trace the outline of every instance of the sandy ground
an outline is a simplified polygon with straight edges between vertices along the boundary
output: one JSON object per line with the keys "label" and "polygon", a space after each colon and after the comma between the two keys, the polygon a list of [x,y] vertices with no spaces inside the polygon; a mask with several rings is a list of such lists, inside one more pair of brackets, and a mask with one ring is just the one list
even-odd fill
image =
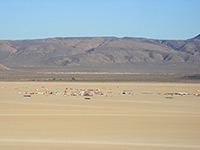
{"label": "sandy ground", "polygon": [[[164,93],[171,92],[177,92],[198,93],[197,90],[200,90],[200,84],[166,83],[80,83],[76,82],[72,83],[41,82],[0,82],[0,149],[3,150],[64,150],[68,149],[73,150],[161,150],[200,150],[200,97],[192,95],[180,96],[173,96],[173,99],[167,99]],[[31,92],[37,89],[41,90],[41,87],[48,87],[48,89],[55,90],[56,87],[63,88],[69,87],[72,88],[83,88],[104,89],[104,95],[95,95],[89,100],[85,100],[83,96],[64,96],[63,94],[57,95],[34,95],[30,98],[25,98],[18,92]],[[121,94],[123,90],[133,90],[133,94]],[[143,92],[151,92],[154,94],[140,94]],[[24,86],[29,88],[23,89]]]}

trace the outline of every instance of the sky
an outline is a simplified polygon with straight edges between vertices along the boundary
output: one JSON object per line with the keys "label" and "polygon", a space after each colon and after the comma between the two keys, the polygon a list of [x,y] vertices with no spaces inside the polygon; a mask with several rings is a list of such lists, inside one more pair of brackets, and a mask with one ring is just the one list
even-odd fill
{"label": "sky", "polygon": [[0,40],[9,40],[32,39],[59,37],[100,37],[105,36],[128,37],[140,37],[158,39],[184,40],[200,34],[200,0],[0,0]]}

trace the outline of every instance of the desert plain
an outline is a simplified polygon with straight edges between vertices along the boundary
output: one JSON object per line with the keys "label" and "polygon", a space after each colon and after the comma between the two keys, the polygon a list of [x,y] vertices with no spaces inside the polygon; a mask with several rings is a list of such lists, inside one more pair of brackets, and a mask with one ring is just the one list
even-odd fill
{"label": "desert plain", "polygon": [[[129,82],[0,82],[0,149],[3,150],[88,150],[180,150],[200,150],[200,96],[196,96],[200,93],[200,83],[151,83]],[[80,95],[70,95],[74,89],[76,91],[81,91],[86,89],[100,90],[102,94],[90,95],[86,96]],[[67,87],[68,93],[63,94]],[[23,97],[30,94],[31,97]],[[45,93],[48,88],[49,93]],[[176,93],[171,96],[170,93]],[[49,94],[51,90],[53,94]]]}

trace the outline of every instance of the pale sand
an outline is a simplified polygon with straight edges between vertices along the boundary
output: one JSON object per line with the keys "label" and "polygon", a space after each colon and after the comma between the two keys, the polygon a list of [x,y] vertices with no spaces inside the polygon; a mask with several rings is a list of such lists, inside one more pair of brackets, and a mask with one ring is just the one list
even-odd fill
{"label": "pale sand", "polygon": [[[198,93],[197,90],[200,90],[200,84],[162,83],[80,83],[76,82],[72,83],[49,83],[45,82],[41,83],[37,82],[0,82],[0,150],[67,150],[134,150],[200,150],[200,98],[193,95],[181,96],[173,96],[173,99],[166,99],[163,93],[170,92],[179,92]],[[19,95],[18,92],[31,92],[37,89],[41,90],[41,85],[54,91],[56,87],[66,88],[64,87],[79,88],[95,88],[105,89],[105,92],[112,91],[112,94],[107,93],[107,96],[94,96],[89,100],[85,100],[83,96],[78,96],[48,95],[35,95],[30,98],[24,98],[23,95]],[[124,90],[133,90],[134,95],[118,95]],[[142,95],[141,92],[154,92],[150,95]],[[22,86],[27,86],[29,89],[23,89]],[[152,90],[157,87],[159,90]]]}

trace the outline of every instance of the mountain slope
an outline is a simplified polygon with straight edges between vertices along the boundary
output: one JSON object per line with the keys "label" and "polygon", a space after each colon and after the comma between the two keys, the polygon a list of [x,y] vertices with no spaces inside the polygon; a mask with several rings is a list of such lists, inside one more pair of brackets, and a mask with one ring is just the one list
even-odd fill
{"label": "mountain slope", "polygon": [[11,70],[11,69],[1,64],[0,65],[0,71],[7,71]]}
{"label": "mountain slope", "polygon": [[147,65],[151,63],[157,65],[162,64],[170,66],[171,64],[186,65],[197,65],[197,70],[200,63],[200,34],[194,38],[186,40],[162,40],[139,38],[133,38],[127,37],[123,38],[109,37],[100,37],[66,38],[55,38],[32,40],[1,41],[0,42],[0,64],[12,66],[56,66],[61,67],[84,66],[107,66],[111,65],[115,66],[119,65],[128,66],[139,64]]}

